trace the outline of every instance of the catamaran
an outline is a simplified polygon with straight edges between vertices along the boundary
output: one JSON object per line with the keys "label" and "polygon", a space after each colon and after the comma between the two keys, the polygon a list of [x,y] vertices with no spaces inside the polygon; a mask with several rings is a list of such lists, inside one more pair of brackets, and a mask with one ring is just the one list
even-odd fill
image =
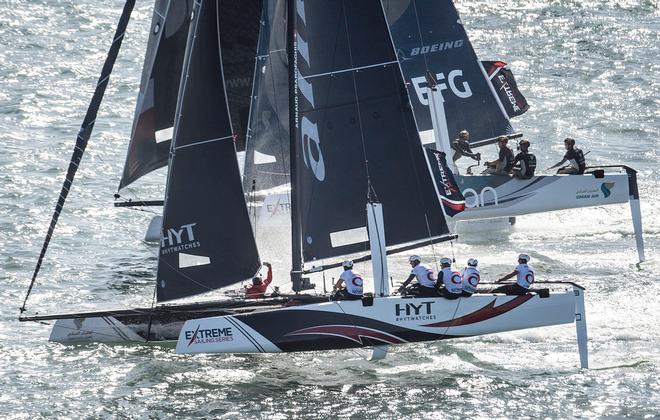
{"label": "catamaran", "polygon": [[[529,108],[506,64],[500,61],[480,61],[475,53],[452,0],[433,1],[383,0],[382,5],[410,97],[422,143],[449,156],[453,154],[450,139],[464,129],[469,129],[471,147],[476,148],[492,144],[500,134],[515,138],[522,135],[513,128],[510,119],[522,114]],[[228,97],[238,150],[244,149],[244,190],[250,192],[251,210],[262,226],[280,226],[288,223],[289,200],[288,87],[285,39],[285,0],[264,0],[262,9],[260,0],[241,3],[242,13],[236,13],[237,7],[224,7],[222,16],[231,15],[221,23],[225,29],[221,35]],[[516,216],[556,210],[624,203],[629,202],[639,261],[645,260],[636,170],[623,165],[590,166],[583,175],[541,175],[523,180],[514,177],[460,173],[451,158],[449,163],[465,200],[466,211],[450,215],[450,223],[484,221],[480,226],[502,226],[494,218],[512,219]],[[135,121],[120,190],[152,170],[167,165],[170,140],[172,136],[176,95],[172,94],[170,77],[179,77],[189,20],[180,17],[189,12],[190,0],[171,5],[165,0],[157,2],[155,18],[168,27],[169,38],[162,32],[154,33],[148,47]],[[155,216],[146,234],[148,240],[159,241],[163,217]],[[133,200],[116,202],[116,206],[162,205],[161,200]],[[439,82],[432,90],[427,82],[427,73]],[[263,12],[258,24],[260,7]]]}
{"label": "catamaran", "polygon": [[[80,134],[56,210],[22,310],[21,321],[56,320],[50,340],[62,342],[176,342],[177,352],[277,352],[374,347],[374,359],[385,357],[388,345],[463,337],[576,322],[581,366],[587,367],[584,290],[576,284],[561,283],[562,291],[541,290],[516,297],[489,292],[452,300],[439,297],[421,298],[390,295],[388,279],[388,255],[452,239],[444,211],[459,211],[461,203],[442,192],[456,184],[441,152],[423,149],[401,69],[380,1],[323,0],[291,1],[287,3],[288,116],[291,210],[291,282],[294,295],[255,300],[238,298],[191,304],[170,302],[212,291],[251,278],[260,266],[259,248],[253,232],[238,164],[221,54],[222,6],[219,0],[197,0],[192,7],[172,134],[156,282],[156,307],[59,315],[25,316],[26,304],[61,209],[83,153],[133,5],[127,1],[116,36]],[[333,260],[359,254],[372,261],[374,292],[357,301],[327,301],[327,296],[302,295],[307,275],[336,266]]]}

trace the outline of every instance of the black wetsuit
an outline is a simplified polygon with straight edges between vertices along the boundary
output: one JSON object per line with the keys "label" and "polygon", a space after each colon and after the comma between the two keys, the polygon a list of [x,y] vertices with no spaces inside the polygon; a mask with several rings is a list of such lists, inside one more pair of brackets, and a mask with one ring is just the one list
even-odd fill
{"label": "black wetsuit", "polygon": [[585,158],[583,152],[577,148],[569,149],[564,156],[564,160],[573,161],[578,165],[578,169],[576,171],[577,174],[583,174],[585,170],[586,166]]}
{"label": "black wetsuit", "polygon": [[520,151],[515,157],[513,163],[515,165],[520,162],[519,166],[514,168],[514,173],[518,178],[527,179],[533,177],[535,172],[536,166],[536,159],[535,155],[525,151]]}
{"label": "black wetsuit", "polygon": [[503,171],[507,173],[511,171],[514,163],[514,159],[512,150],[508,146],[500,147],[498,160],[502,163],[503,167]]}

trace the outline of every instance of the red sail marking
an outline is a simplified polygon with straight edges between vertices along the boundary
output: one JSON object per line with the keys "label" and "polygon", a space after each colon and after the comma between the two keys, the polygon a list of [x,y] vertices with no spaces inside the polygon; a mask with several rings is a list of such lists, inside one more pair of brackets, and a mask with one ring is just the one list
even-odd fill
{"label": "red sail marking", "polygon": [[463,211],[465,210],[465,206],[464,202],[459,203],[455,203],[447,200],[443,198],[443,204],[459,212]]}
{"label": "red sail marking", "polygon": [[325,325],[306,328],[288,333],[285,336],[302,335],[328,335],[346,338],[356,342],[363,345],[362,337],[374,339],[391,344],[399,344],[406,343],[406,341],[396,336],[380,331],[363,327],[343,325]]}
{"label": "red sail marking", "polygon": [[509,311],[521,305],[534,296],[530,294],[524,294],[516,297],[508,302],[496,307],[495,306],[496,299],[485,306],[469,314],[447,321],[437,323],[422,325],[426,327],[453,327],[471,324],[493,318]]}

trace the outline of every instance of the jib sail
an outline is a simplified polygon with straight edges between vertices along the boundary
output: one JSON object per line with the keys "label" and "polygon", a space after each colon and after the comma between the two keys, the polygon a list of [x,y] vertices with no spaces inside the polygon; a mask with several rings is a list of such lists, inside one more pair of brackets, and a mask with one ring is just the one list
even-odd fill
{"label": "jib sail", "polygon": [[456,9],[451,0],[429,1],[405,0],[383,0],[382,2],[398,57],[407,84],[419,130],[424,144],[433,142],[432,125],[428,104],[425,73],[429,71],[436,76],[444,103],[449,138],[456,138],[460,130],[467,129],[470,133],[470,143],[475,144],[485,144],[493,141],[497,136],[513,133],[508,117],[471,45]]}
{"label": "jib sail", "polygon": [[371,199],[383,204],[387,246],[401,244],[443,235],[448,232],[423,152],[396,55],[389,39],[387,26],[379,0],[309,0],[296,2],[297,52],[297,105],[296,133],[292,154],[295,158],[296,178],[293,186],[298,188],[294,204],[300,213],[303,260],[309,261],[368,250],[366,203]]}
{"label": "jib sail", "polygon": [[174,116],[189,25],[192,0],[157,0],[155,4],[135,114],[131,137],[119,189],[123,188],[144,175],[167,164],[173,129]]}
{"label": "jib sail", "polygon": [[259,269],[259,258],[245,203],[236,154],[222,71],[217,14],[220,0],[203,0],[194,4],[178,101],[175,128],[167,186],[157,278],[157,300],[164,301],[199,294],[247,279]]}
{"label": "jib sail", "polygon": [[244,174],[244,186],[247,191],[254,187],[258,192],[289,183],[289,139],[288,120],[289,116],[288,73],[286,46],[286,0],[264,0],[254,76],[254,86],[246,148]]}
{"label": "jib sail", "polygon": [[[119,188],[123,188],[149,172],[167,165],[171,139],[173,134],[174,115],[191,14],[192,0],[157,0],[154,11],[131,138],[122,177]],[[232,123],[235,129],[238,149],[242,150],[247,129],[254,67],[254,60],[259,30],[259,19],[261,12],[261,0],[224,1],[216,17],[222,29],[220,33],[227,95]]]}

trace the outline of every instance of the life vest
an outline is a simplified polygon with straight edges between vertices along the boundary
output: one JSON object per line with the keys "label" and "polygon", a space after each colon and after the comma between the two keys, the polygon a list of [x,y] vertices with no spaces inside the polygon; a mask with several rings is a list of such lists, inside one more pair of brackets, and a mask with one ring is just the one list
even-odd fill
{"label": "life vest", "polygon": [[461,276],[458,272],[454,271],[449,267],[442,268],[443,283],[445,288],[451,293],[460,294],[462,290],[462,280]]}
{"label": "life vest", "polygon": [[518,265],[515,269],[517,273],[517,284],[523,288],[527,289],[534,283],[535,279],[535,273],[533,267],[527,264],[522,263]]}
{"label": "life vest", "polygon": [[480,280],[480,273],[478,269],[474,267],[468,266],[463,269],[462,274],[462,289],[469,293],[475,293]]}

